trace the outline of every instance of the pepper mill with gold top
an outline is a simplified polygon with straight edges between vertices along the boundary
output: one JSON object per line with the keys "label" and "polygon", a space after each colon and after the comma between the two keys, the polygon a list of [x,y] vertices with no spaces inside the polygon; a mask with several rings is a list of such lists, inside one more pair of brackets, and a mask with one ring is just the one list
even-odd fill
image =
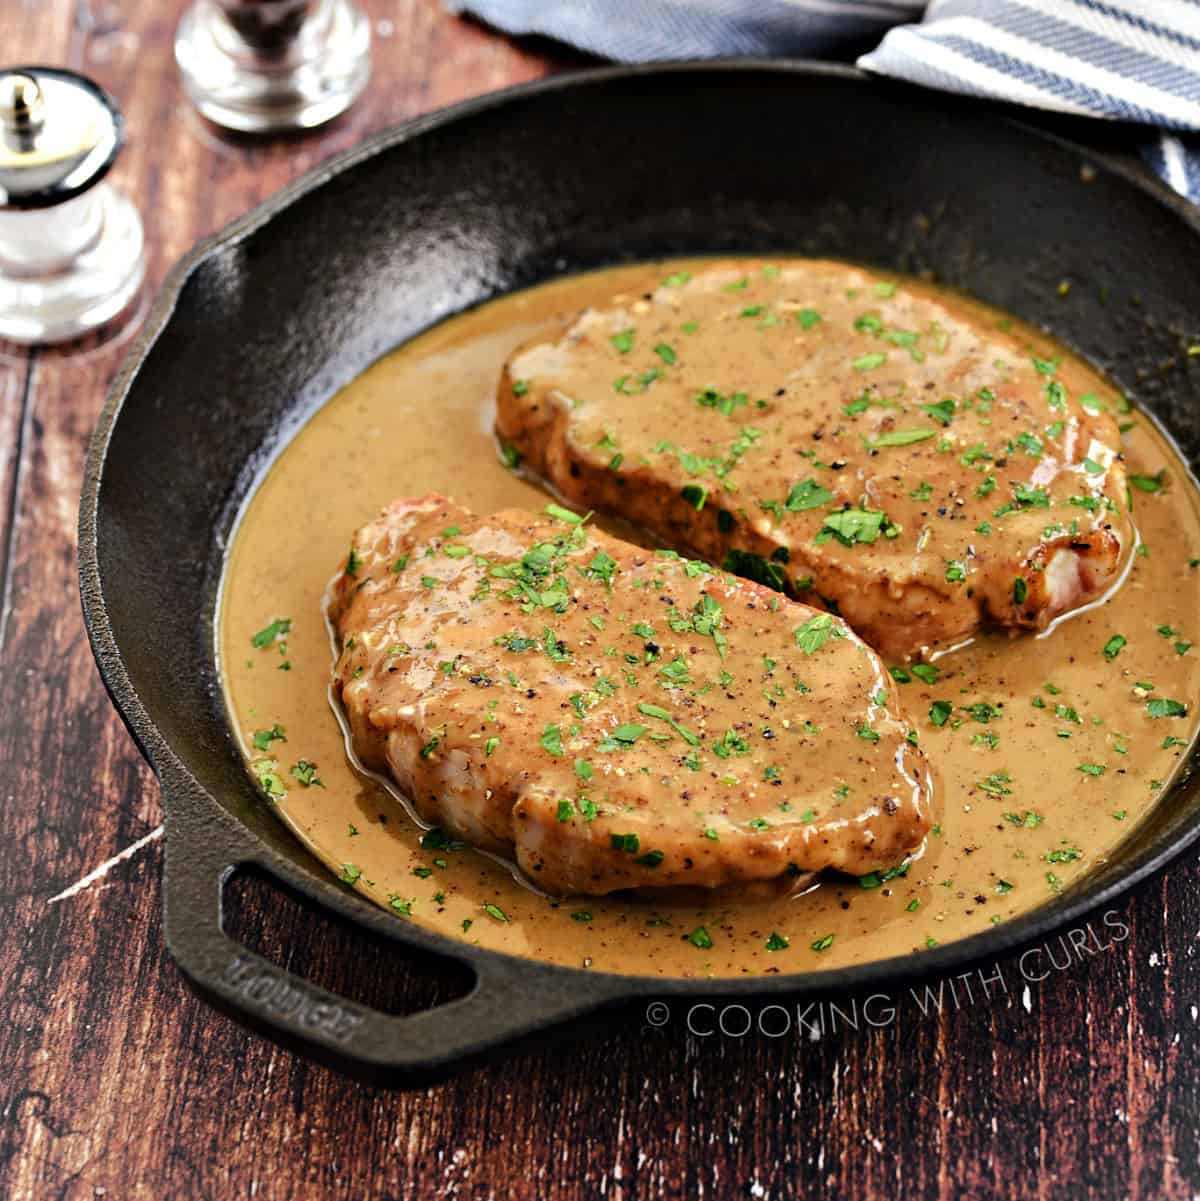
{"label": "pepper mill with gold top", "polygon": [[103,180],[123,144],[123,122],[115,101],[92,81],[72,72],[44,67],[0,69],[0,338],[22,343],[56,342],[70,339],[102,326],[122,312],[137,293],[144,275],[143,229],[133,204]]}

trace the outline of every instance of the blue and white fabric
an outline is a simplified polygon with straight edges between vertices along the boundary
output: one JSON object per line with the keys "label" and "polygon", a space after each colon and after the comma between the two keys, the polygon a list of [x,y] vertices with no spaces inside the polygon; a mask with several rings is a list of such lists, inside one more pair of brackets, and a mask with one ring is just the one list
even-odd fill
{"label": "blue and white fabric", "polygon": [[1200,203],[1200,0],[931,0],[718,0],[444,0],[451,11],[471,13],[506,33],[545,35],[603,57],[630,62],[737,55],[853,58],[867,71],[947,91],[1146,127],[1142,153],[1150,167],[1175,190]]}

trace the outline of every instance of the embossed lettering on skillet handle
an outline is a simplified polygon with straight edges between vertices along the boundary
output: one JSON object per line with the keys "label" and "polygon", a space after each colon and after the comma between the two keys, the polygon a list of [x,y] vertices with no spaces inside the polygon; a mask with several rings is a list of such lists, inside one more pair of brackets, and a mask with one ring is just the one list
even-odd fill
{"label": "embossed lettering on skillet handle", "polygon": [[[267,857],[251,834],[210,802],[201,805],[187,795],[196,784],[163,780],[167,814],[164,913],[167,947],[195,989],[218,1008],[277,1041],[355,1075],[383,1082],[399,1083],[436,1078],[511,1041],[619,1000],[627,990],[605,986],[601,980],[506,957],[464,954],[477,979],[465,997],[412,1015],[388,1015],[334,994],[248,950],[226,934],[221,923],[221,893],[226,880],[240,866],[252,864],[270,873]],[[395,954],[406,953],[397,941]]]}

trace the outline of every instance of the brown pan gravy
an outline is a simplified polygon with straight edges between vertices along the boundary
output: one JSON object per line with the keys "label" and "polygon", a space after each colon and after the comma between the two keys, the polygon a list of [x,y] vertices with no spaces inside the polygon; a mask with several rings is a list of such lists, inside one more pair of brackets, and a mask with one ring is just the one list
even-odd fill
{"label": "brown pan gravy", "polygon": [[[331,650],[321,599],[352,531],[394,498],[438,491],[482,514],[513,505],[540,511],[548,496],[500,462],[492,434],[493,397],[503,360],[523,340],[556,332],[581,309],[623,291],[639,293],[692,263],[672,260],[571,277],[505,298],[445,322],[376,363],[316,413],[280,455],[245,506],[224,577],[218,637],[230,719],[248,759],[273,757],[286,795],[274,804],[283,820],[316,855],[367,897],[419,924],[470,943],[574,967],[659,976],[733,976],[846,966],[946,944],[1035,908],[1103,862],[1156,801],[1187,751],[1200,675],[1200,519],[1195,486],[1177,453],[1142,414],[1122,412],[1124,451],[1131,476],[1165,475],[1161,490],[1132,492],[1141,545],[1124,586],[1107,601],[1063,620],[1043,637],[985,636],[939,660],[935,684],[914,678],[901,688],[902,700],[939,772],[941,818],[922,855],[891,880],[829,879],[804,896],[752,902],[605,898],[548,899],[515,879],[509,866],[469,850],[421,846],[422,832],[380,781],[352,767],[328,696]],[[980,304],[942,292],[941,298],[978,322],[1011,330],[1032,355],[1063,357],[1058,374],[1072,394],[1092,391],[1119,412],[1125,404],[1112,385],[1045,337]],[[292,622],[285,636],[255,647],[254,635],[282,617]],[[1184,717],[1150,717],[1148,700],[1186,703]],[[955,706],[951,719],[938,728],[928,718],[935,700]],[[278,725],[287,735],[255,750],[253,735]]]}

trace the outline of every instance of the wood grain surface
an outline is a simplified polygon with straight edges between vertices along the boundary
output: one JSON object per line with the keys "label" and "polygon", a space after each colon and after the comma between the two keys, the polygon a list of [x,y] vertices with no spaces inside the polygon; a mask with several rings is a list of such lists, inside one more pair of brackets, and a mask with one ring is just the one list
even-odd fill
{"label": "wood grain surface", "polygon": [[[397,1093],[358,1084],[254,1037],[192,997],[163,948],[160,917],[161,815],[158,788],[109,704],[88,652],[75,585],[76,508],[86,439],[123,350],[121,338],[68,351],[0,351],[0,1014],[0,1197],[14,1201],[179,1199],[620,1198],[1194,1198],[1200,1195],[1200,877],[1194,852],[1094,919],[1084,951],[1054,937],[1023,962],[1014,957],[942,986],[941,1011],[922,994],[840,1001],[857,1030],[831,1010],[724,1013],[728,1034],[707,1034],[718,1015],[673,1008],[658,1026],[638,1008],[574,1027],[567,1036],[429,1089]],[[377,69],[368,94],[345,118],[318,135],[267,143],[221,138],[183,100],[170,49],[181,2],[0,0],[0,58],[66,65],[90,74],[119,97],[130,138],[113,180],[136,200],[147,223],[152,284],[193,243],[323,158],[381,127],[445,103],[582,62],[546,45],[518,44],[444,14],[434,0],[371,0]],[[271,891],[248,885],[234,897],[234,932],[329,987],[403,1010],[452,994],[456,982],[429,974]],[[136,850],[76,890],[78,883],[131,847]]]}

